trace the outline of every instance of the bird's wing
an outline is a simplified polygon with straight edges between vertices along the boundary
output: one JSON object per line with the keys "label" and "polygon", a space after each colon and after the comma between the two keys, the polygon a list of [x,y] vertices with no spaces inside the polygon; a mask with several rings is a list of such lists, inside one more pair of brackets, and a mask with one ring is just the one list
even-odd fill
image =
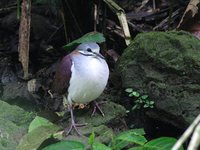
{"label": "bird's wing", "polygon": [[58,68],[55,75],[54,81],[52,87],[52,91],[56,93],[62,94],[66,93],[68,88],[71,75],[71,71],[72,61],[70,54],[68,55],[63,58],[58,66]]}

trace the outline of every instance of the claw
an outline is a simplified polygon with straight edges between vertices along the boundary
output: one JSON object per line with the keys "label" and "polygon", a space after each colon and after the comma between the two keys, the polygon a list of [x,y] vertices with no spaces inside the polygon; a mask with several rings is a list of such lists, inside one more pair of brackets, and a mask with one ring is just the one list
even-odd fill
{"label": "claw", "polygon": [[70,134],[70,132],[74,129],[79,136],[83,136],[82,135],[77,128],[77,127],[81,127],[87,125],[85,124],[77,124],[74,122],[75,123],[71,123],[71,125],[68,131],[66,132],[65,130],[66,135],[65,133],[66,136]]}
{"label": "claw", "polygon": [[[92,111],[91,117],[93,117],[97,109],[98,109],[102,116],[104,117],[106,115],[104,113],[97,102],[95,101],[93,101],[94,106],[93,113]],[[104,103],[103,101],[102,103]]]}

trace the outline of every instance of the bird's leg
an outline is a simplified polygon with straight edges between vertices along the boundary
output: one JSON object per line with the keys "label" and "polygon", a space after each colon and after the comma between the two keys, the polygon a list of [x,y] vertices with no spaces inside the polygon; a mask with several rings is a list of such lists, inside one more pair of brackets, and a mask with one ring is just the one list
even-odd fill
{"label": "bird's leg", "polygon": [[83,126],[87,124],[76,124],[74,118],[73,109],[71,105],[68,105],[68,109],[70,110],[71,120],[71,124],[69,129],[66,134],[66,135],[70,135],[69,134],[72,130],[73,128],[77,133],[79,135],[83,135],[78,131],[77,127]]}
{"label": "bird's leg", "polygon": [[[71,103],[67,105],[68,109],[69,110],[70,110],[71,119],[71,123],[70,127],[68,131],[65,131],[66,135],[70,135],[68,134],[74,129],[80,137],[80,135],[83,135],[78,131],[77,127],[85,126],[86,124],[87,123],[83,124],[76,124],[75,121],[74,117],[72,104]],[[66,100],[66,98],[64,95],[64,101],[65,105],[64,105],[66,108],[66,102],[65,104]]]}
{"label": "bird's leg", "polygon": [[95,101],[93,101],[93,105],[94,105],[93,111],[91,115],[93,117],[97,109],[98,109],[102,116],[104,117],[106,115],[104,113],[97,102]]}

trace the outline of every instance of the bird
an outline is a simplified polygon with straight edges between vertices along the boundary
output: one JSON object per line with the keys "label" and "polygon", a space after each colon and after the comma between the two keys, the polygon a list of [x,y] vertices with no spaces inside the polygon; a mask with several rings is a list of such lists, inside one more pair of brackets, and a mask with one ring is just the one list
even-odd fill
{"label": "bird", "polygon": [[84,124],[77,124],[74,117],[72,105],[75,103],[86,104],[97,99],[101,95],[105,88],[107,84],[109,76],[109,68],[104,56],[100,53],[100,49],[99,45],[95,42],[86,42],[77,46],[74,51],[69,54],[64,56],[57,68],[52,86],[52,91],[59,94],[63,95],[63,99],[64,107],[70,111],[71,119],[71,124],[69,129],[66,134],[67,135],[74,129],[80,136],[81,134],[76,128]]}

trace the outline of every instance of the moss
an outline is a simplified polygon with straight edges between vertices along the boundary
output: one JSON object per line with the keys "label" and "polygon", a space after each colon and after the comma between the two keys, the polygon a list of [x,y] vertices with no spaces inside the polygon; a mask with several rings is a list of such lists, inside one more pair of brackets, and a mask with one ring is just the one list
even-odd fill
{"label": "moss", "polygon": [[0,102],[0,149],[3,150],[14,150],[18,144],[21,138],[27,131],[28,126],[30,122],[33,118],[34,114],[29,112],[24,111],[24,110],[17,106],[13,105],[9,105],[8,103],[1,101]]}
{"label": "moss", "polygon": [[118,104],[112,102],[106,101],[105,103],[101,104],[101,106],[102,110],[105,114],[104,118],[99,112],[96,112],[94,116],[92,118],[91,115],[92,113],[89,111],[85,113],[79,114],[78,113],[79,117],[76,119],[80,122],[86,122],[91,125],[96,127],[97,126],[104,124],[106,124],[113,121],[113,120],[117,120],[117,118],[119,118],[123,116],[125,116],[126,112],[125,108],[122,106]]}
{"label": "moss", "polygon": [[[186,32],[182,31],[171,31],[167,32],[154,32],[144,33],[138,34],[129,46],[125,49],[123,54],[120,59],[117,66],[116,71],[122,80],[122,87],[127,88],[131,87],[132,88],[140,93],[144,93],[146,94],[155,101],[155,108],[154,113],[147,114],[152,118],[157,114],[156,118],[165,122],[170,123],[180,128],[184,128],[186,126],[199,114],[199,110],[200,106],[199,100],[200,94],[199,95],[200,87],[199,85],[200,81],[200,49],[199,51],[200,44],[199,39]],[[162,112],[162,115],[159,115],[159,112]],[[180,127],[180,123],[182,126]]]}
{"label": "moss", "polygon": [[129,46],[124,52],[120,60],[120,62],[119,66],[121,71],[123,71],[131,60],[134,60],[138,62],[148,62],[155,61],[158,66],[163,67],[163,65],[167,68],[179,71],[188,70],[186,71],[191,72],[191,68],[196,66],[196,65],[200,66],[200,50],[199,52],[200,43],[198,39],[186,32],[182,31],[179,32],[175,31],[172,31],[168,32],[154,32],[144,33],[138,34]]}
{"label": "moss", "polygon": [[9,105],[8,103],[1,101],[0,102],[0,118],[3,118],[12,122],[19,126],[22,125],[26,124],[26,123],[31,121],[32,117],[34,114],[31,112],[24,111],[23,109],[15,105]]}

